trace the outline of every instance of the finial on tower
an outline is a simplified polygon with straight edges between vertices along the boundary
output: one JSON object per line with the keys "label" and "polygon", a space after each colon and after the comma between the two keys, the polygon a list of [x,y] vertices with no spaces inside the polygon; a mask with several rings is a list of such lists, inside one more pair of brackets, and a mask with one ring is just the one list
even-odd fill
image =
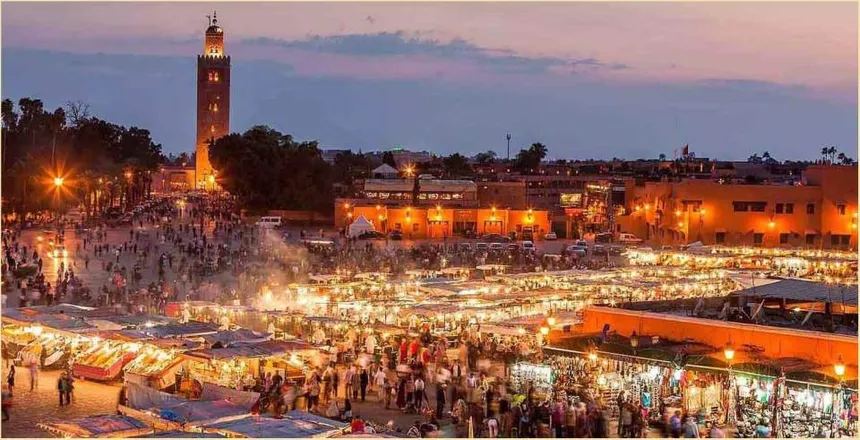
{"label": "finial on tower", "polygon": [[213,16],[212,23],[213,25],[217,25],[217,11],[213,11]]}

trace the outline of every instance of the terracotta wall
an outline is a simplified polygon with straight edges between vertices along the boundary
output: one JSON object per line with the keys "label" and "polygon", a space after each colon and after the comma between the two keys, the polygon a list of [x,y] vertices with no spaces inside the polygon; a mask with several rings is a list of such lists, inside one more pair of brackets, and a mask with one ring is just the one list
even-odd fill
{"label": "terracotta wall", "polygon": [[848,336],[809,331],[755,325],[627,310],[605,307],[587,307],[583,314],[584,321],[581,328],[584,333],[598,333],[602,331],[604,324],[610,324],[610,330],[627,337],[634,333],[650,336],[656,335],[669,340],[681,341],[690,339],[716,347],[722,347],[730,342],[738,352],[738,361],[742,361],[742,345],[747,344],[763,348],[762,355],[768,358],[799,358],[814,362],[825,367],[834,365],[840,357],[847,366],[849,371],[855,375],[858,361],[858,340],[856,336]]}

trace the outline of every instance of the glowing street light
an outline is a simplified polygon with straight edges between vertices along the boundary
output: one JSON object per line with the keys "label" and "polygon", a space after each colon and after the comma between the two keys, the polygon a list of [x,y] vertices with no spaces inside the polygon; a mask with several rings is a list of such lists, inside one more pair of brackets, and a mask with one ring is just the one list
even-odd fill
{"label": "glowing street light", "polygon": [[724,355],[726,359],[729,363],[733,360],[735,353],[735,351],[732,346],[731,343],[727,343],[727,344],[724,349]]}
{"label": "glowing street light", "polygon": [[549,327],[545,326],[540,327],[540,331],[541,335],[546,336],[548,335],[550,331]]}
{"label": "glowing street light", "polygon": [[64,179],[65,178],[57,176],[59,177],[55,177],[53,180],[54,185],[59,188],[59,187],[63,186],[64,183]]}
{"label": "glowing street light", "polygon": [[846,371],[846,367],[844,363],[842,361],[841,355],[840,355],[835,365],[834,366],[834,371],[837,377],[841,380],[844,375]]}

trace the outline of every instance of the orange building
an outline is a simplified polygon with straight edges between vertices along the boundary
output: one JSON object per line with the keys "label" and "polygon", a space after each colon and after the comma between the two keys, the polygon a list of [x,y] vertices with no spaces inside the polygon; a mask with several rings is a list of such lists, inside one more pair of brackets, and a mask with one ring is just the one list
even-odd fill
{"label": "orange building", "polygon": [[715,244],[778,247],[857,248],[858,170],[857,166],[827,166],[815,165],[805,170],[801,185],[757,185],[725,184],[709,180],[685,180],[678,182],[663,182],[627,183],[625,213],[617,217],[616,222],[620,231],[633,233],[652,245],[688,244],[699,240],[707,245]]}
{"label": "orange building", "polygon": [[507,235],[514,231],[519,239],[531,233],[534,239],[539,239],[550,230],[549,214],[547,211],[488,208],[453,208],[440,205],[433,207],[425,207],[373,205],[356,205],[350,200],[339,200],[335,212],[335,226],[342,229],[361,216],[372,222],[377,231],[387,233],[396,230],[402,231],[405,238],[420,239],[440,239],[463,235],[468,231],[473,231],[480,235],[494,233]]}

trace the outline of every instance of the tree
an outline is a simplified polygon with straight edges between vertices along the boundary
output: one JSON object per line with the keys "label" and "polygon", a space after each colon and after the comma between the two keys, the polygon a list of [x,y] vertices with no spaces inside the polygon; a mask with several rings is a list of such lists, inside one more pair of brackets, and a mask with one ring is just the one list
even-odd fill
{"label": "tree", "polygon": [[838,158],[840,164],[845,165],[852,165],[854,164],[854,160],[846,155],[845,153],[841,152],[837,155],[837,160]]}
{"label": "tree", "polygon": [[273,209],[309,210],[319,212],[330,212],[333,205],[332,185],[335,169],[324,160],[316,142],[296,142],[290,134],[283,134],[266,126],[255,126],[242,134],[232,134],[216,140],[209,151],[210,160],[219,173],[222,186],[237,198],[240,206],[257,212]]}
{"label": "tree", "polygon": [[[3,195],[12,211],[23,213],[52,207],[51,200],[61,196],[64,205],[71,206],[79,202],[83,204],[89,214],[97,214],[118,200],[129,203],[148,192],[151,181],[149,172],[154,171],[162,159],[161,146],[153,142],[148,131],[135,127],[127,128],[89,116],[87,105],[78,102],[70,104],[68,109],[58,108],[52,111],[46,110],[40,100],[22,97],[16,106],[12,100],[6,98],[2,104],[3,141],[2,162]],[[55,188],[49,183],[56,173],[62,175],[68,183],[62,188]],[[124,178],[125,172],[133,173],[133,178]]]}
{"label": "tree", "polygon": [[526,150],[520,150],[516,157],[513,167],[516,170],[522,173],[528,173],[533,172],[534,169],[539,167],[541,162],[545,157],[548,151],[547,147],[543,144],[538,142],[539,143],[534,143]]}
{"label": "tree", "polygon": [[444,158],[443,159],[443,176],[450,178],[455,178],[459,177],[470,176],[473,174],[473,170],[465,156],[456,153]]}
{"label": "tree", "polygon": [[749,157],[748,160],[749,163],[759,164],[762,163],[762,158],[756,153],[755,153]]}
{"label": "tree", "polygon": [[666,155],[664,153],[660,153],[658,157],[659,161],[661,161],[661,162],[666,160]]}
{"label": "tree", "polygon": [[338,154],[335,158],[334,163],[334,179],[339,182],[349,185],[357,178],[361,178],[367,176],[371,170],[371,162],[364,154],[355,154],[350,151],[346,151]]}
{"label": "tree", "polygon": [[497,156],[496,152],[489,150],[486,152],[478,153],[475,157],[476,163],[483,165],[494,162]]}
{"label": "tree", "polygon": [[393,153],[389,151],[386,151],[383,155],[382,163],[387,164],[393,168],[397,169],[397,166],[394,157]]}

